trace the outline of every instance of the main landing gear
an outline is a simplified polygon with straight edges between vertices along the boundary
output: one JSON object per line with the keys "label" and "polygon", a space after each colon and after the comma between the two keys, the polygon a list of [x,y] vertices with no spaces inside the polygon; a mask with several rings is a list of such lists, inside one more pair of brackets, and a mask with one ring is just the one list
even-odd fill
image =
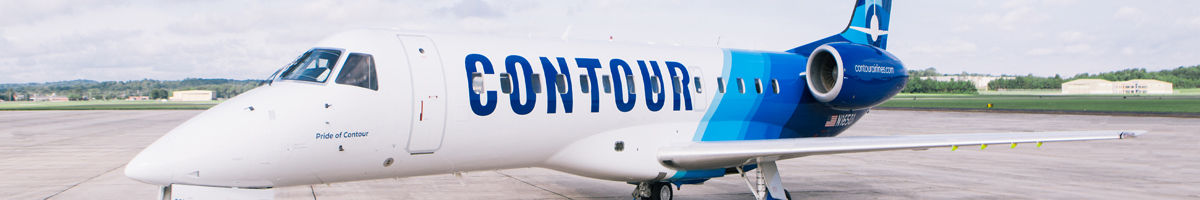
{"label": "main landing gear", "polygon": [[778,171],[777,164],[773,161],[762,161],[761,157],[757,163],[756,175],[754,182],[746,175],[746,171],[742,168],[745,166],[738,166],[736,168],[740,176],[746,181],[747,185],[758,200],[775,199],[780,199],[787,200],[791,199],[790,193],[783,188],[782,181]]}
{"label": "main landing gear", "polygon": [[673,197],[673,193],[671,184],[667,182],[640,182],[637,186],[632,194],[635,199],[642,200],[671,200]]}
{"label": "main landing gear", "polygon": [[[757,167],[754,178],[748,177],[744,166],[735,167],[740,176],[746,181],[747,185],[758,200],[791,200],[790,192],[784,189],[777,165],[774,161],[760,161],[757,162]],[[639,182],[632,195],[635,199],[642,200],[672,200],[673,194],[671,183],[667,182]]]}

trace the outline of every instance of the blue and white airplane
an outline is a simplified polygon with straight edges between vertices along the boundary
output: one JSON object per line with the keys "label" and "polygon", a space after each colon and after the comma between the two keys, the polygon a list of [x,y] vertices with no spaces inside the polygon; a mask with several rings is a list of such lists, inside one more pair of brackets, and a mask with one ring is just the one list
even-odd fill
{"label": "blue and white airplane", "polygon": [[843,32],[785,51],[760,51],[699,47],[682,47],[618,42],[496,37],[475,35],[368,29],[343,32],[324,39],[270,78],[267,84],[215,106],[175,128],[136,156],[125,168],[130,179],[160,186],[161,199],[273,199],[271,188],[363,180],[533,167],[546,168],[591,178],[632,183],[635,199],[672,199],[672,188],[733,174],[741,174],[757,199],[783,199],[789,196],[782,185],[776,161],[815,155],[966,146],[1132,138],[1146,131],[1102,131],[851,137],[836,137],[877,106],[901,91],[909,79],[903,64],[886,50],[891,1],[858,0],[848,27]]}

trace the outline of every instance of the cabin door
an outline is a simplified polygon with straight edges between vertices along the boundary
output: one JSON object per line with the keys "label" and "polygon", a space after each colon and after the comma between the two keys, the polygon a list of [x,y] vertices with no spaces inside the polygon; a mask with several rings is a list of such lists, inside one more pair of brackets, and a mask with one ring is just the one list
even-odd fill
{"label": "cabin door", "polygon": [[429,37],[415,35],[397,35],[404,47],[411,72],[413,87],[413,120],[410,137],[406,150],[411,154],[426,154],[433,153],[439,149],[442,143],[445,128],[446,106],[445,83],[442,64],[436,47]]}

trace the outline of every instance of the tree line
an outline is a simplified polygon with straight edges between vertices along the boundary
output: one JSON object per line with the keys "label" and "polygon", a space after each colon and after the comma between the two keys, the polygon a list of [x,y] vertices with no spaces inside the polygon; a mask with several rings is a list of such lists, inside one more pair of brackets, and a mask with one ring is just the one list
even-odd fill
{"label": "tree line", "polygon": [[1109,81],[1126,81],[1136,79],[1152,79],[1172,83],[1174,88],[1195,88],[1200,87],[1200,65],[1181,67],[1173,69],[1168,69],[1157,71],[1148,71],[1143,68],[1131,69],[1095,74],[1081,73],[1069,78],[1063,78],[1058,75],[1051,77],[1039,77],[1030,75],[1010,80],[996,80],[989,83],[989,88],[994,89],[1061,89],[1061,84],[1067,82],[1079,79],[1101,79]]}
{"label": "tree line", "polygon": [[977,94],[977,90],[972,82],[968,81],[938,81],[931,79],[924,79],[919,76],[910,76],[909,81],[906,86],[901,92],[906,93],[938,93],[961,94]]}
{"label": "tree line", "polygon": [[123,81],[107,81],[101,82],[90,80],[77,80],[41,83],[30,83],[0,84],[0,100],[11,101],[26,101],[35,96],[47,96],[51,95],[66,96],[72,100],[118,100],[125,99],[130,96],[147,96],[153,99],[165,99],[169,97],[171,91],[190,90],[206,90],[213,91],[216,98],[230,98],[257,87],[262,80],[205,79],[195,78],[189,78],[181,80],[154,80],[150,79]]}

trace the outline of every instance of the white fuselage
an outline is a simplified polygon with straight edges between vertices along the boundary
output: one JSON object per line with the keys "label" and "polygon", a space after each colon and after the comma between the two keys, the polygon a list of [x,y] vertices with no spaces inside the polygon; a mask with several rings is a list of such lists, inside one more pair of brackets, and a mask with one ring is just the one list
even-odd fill
{"label": "white fuselage", "polygon": [[[235,187],[272,187],[527,167],[543,167],[590,177],[620,181],[643,181],[673,176],[676,172],[659,165],[653,151],[666,144],[692,141],[707,106],[713,102],[717,79],[726,63],[721,49],[667,46],[601,41],[575,41],[494,37],[381,30],[355,30],[332,36],[313,47],[343,50],[343,60],[348,53],[366,53],[374,56],[378,72],[378,91],[337,83],[331,78],[323,83],[293,80],[276,80],[216,106],[174,129],[132,161],[127,171],[132,178],[155,184],[184,184]],[[481,115],[472,108],[471,89],[465,58],[472,54],[484,55],[495,72],[487,74],[480,61],[472,65],[483,77],[484,90],[497,93],[491,114]],[[700,77],[702,89],[687,85],[694,108],[674,110],[676,103],[667,61],[684,64],[692,78]],[[617,92],[605,93],[603,77],[626,77],[630,74],[635,81],[633,108],[624,113],[617,108]],[[506,71],[506,64],[511,55],[528,60],[530,70],[540,75],[541,93],[535,93],[531,112],[519,115],[513,104],[528,110],[527,87],[520,62],[513,73]],[[559,77],[544,75],[542,57],[552,62],[555,70],[561,69],[557,58],[565,59],[572,103],[569,114],[555,85],[546,85],[545,79]],[[659,67],[663,97],[661,110],[651,112],[646,99],[655,96],[642,82],[643,74],[638,62]],[[499,75],[507,72],[516,79],[519,96],[502,93]],[[614,59],[624,60],[632,70],[614,76],[610,68]],[[590,74],[576,59],[597,59],[601,66]],[[598,88],[582,93],[581,75],[588,75],[587,85]],[[625,149],[616,152],[614,144],[621,141]],[[618,95],[629,102],[628,91]],[[487,103],[487,94],[482,93],[480,102]],[[558,96],[557,101],[548,101],[548,95]],[[553,114],[547,109],[552,103],[556,105]],[[384,166],[389,158],[393,160],[391,166]],[[333,67],[335,74],[342,64]],[[593,100],[598,110],[593,112]]]}

